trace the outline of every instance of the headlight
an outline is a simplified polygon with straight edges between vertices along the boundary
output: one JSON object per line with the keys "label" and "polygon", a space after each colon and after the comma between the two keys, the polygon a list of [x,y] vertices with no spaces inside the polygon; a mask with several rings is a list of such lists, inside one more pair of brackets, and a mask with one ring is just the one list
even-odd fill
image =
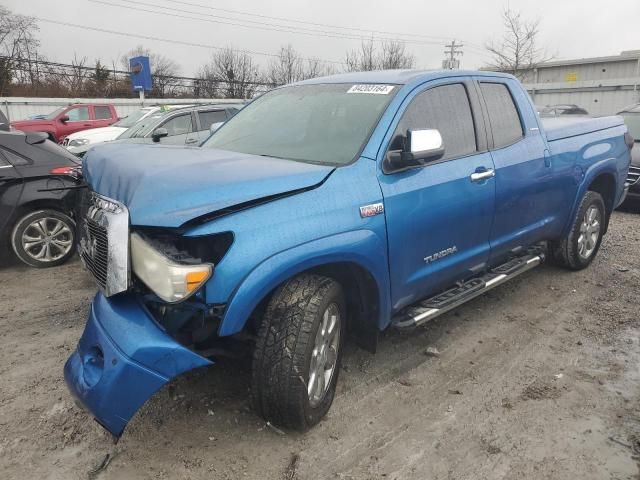
{"label": "headlight", "polygon": [[68,145],[71,147],[77,147],[86,145],[90,143],[89,139],[79,138],[81,139],[74,139],[70,140]]}
{"label": "headlight", "polygon": [[166,302],[173,303],[184,300],[197,291],[211,276],[213,269],[211,264],[183,264],[175,262],[163,254],[146,241],[138,233],[131,233],[130,245],[133,271],[156,295]]}

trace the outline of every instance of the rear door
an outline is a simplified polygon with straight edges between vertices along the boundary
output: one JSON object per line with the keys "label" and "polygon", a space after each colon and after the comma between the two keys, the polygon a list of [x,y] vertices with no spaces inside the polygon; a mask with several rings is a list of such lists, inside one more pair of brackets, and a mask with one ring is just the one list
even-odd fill
{"label": "rear door", "polygon": [[22,177],[16,168],[9,161],[9,156],[11,153],[4,149],[0,148],[0,238],[5,238],[9,234],[8,230],[9,226],[8,224],[20,199],[23,188],[23,181]]}
{"label": "rear door", "polygon": [[554,165],[539,128],[537,118],[528,96],[515,80],[501,77],[477,77],[479,87],[490,126],[489,138],[491,155],[495,166],[496,206],[491,235],[492,263],[498,262],[512,252],[536,242],[552,238],[565,222],[559,216],[568,209],[561,205],[565,201],[566,181],[570,181],[571,161],[565,165],[558,162]]}
{"label": "rear door", "polygon": [[104,127],[111,125],[115,120],[113,117],[112,112],[110,106],[106,105],[96,105],[92,107],[93,111],[93,120],[92,122],[95,128]]}
{"label": "rear door", "polygon": [[[468,278],[484,267],[489,255],[489,237],[494,208],[495,184],[491,174],[493,167],[491,157],[486,148],[486,137],[478,96],[473,82],[457,79],[433,83],[408,97],[400,108],[402,115],[393,128],[388,145],[387,154],[401,149],[408,129],[439,129],[446,149],[444,157],[420,167],[389,174],[379,173],[379,182],[383,191],[389,250],[389,263],[393,308],[397,310],[458,281]],[[484,180],[472,181],[472,173],[486,173]]]}

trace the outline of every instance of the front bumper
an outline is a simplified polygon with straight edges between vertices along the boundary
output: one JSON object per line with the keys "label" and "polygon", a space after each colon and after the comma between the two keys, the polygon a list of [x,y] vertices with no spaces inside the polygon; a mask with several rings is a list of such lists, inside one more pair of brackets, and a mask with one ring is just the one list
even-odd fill
{"label": "front bumper", "polygon": [[118,438],[132,417],[151,395],[173,378],[189,370],[212,364],[209,360],[180,345],[161,328],[133,295],[127,294],[107,299],[99,292],[93,300],[85,330],[76,349],[67,361],[64,368],[65,381],[72,394],[96,419],[106,429]]}

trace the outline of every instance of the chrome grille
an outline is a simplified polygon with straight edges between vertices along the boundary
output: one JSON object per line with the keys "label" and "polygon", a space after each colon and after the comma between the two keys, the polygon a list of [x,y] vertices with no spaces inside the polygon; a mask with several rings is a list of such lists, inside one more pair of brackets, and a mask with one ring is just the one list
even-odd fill
{"label": "chrome grille", "polygon": [[87,218],[85,221],[85,227],[88,231],[90,235],[85,235],[83,239],[87,245],[80,249],[80,254],[85,265],[95,278],[101,288],[106,290],[107,284],[108,260],[108,237],[106,229],[92,220]]}
{"label": "chrome grille", "polygon": [[630,166],[629,168],[628,175],[626,180],[626,184],[627,183],[631,186],[635,185],[640,179],[640,167],[634,166]]}
{"label": "chrome grille", "polygon": [[80,220],[78,236],[79,240],[78,252],[85,267],[93,276],[103,294],[108,297],[127,290],[129,286],[129,220],[128,211],[125,206],[118,202],[87,190],[81,197],[79,216]]}

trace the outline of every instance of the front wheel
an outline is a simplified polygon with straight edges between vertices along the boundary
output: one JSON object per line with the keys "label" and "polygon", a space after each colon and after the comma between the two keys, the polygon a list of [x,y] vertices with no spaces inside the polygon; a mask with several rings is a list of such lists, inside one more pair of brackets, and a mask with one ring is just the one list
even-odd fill
{"label": "front wheel", "polygon": [[346,324],[346,310],[344,297],[341,285],[332,279],[316,275],[303,274],[286,282],[275,292],[268,305],[259,329],[253,361],[252,384],[252,396],[254,407],[259,414],[272,423],[297,430],[305,430],[317,424],[327,413],[333,401],[338,375]]}
{"label": "front wheel", "polygon": [[592,262],[600,247],[606,223],[606,213],[604,201],[599,193],[592,191],[587,191],[581,202],[573,225],[569,233],[565,238],[550,244],[551,259],[557,264],[573,270],[579,270],[585,268]]}
{"label": "front wheel", "polygon": [[19,259],[26,264],[38,268],[57,266],[65,262],[73,255],[75,247],[75,223],[69,216],[59,211],[46,209],[29,213],[18,220],[13,229],[11,237],[12,248]]}

